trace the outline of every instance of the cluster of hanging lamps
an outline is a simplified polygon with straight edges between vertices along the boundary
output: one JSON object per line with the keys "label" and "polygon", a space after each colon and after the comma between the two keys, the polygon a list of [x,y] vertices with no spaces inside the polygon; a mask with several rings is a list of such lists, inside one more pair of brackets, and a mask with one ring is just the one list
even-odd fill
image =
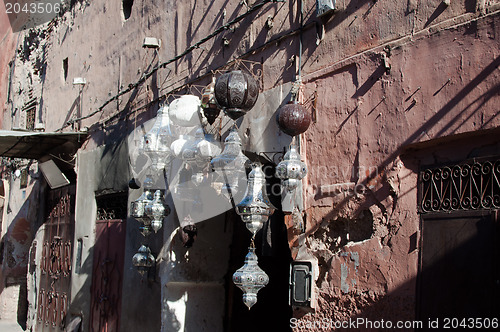
{"label": "cluster of hanging lamps", "polygon": [[[257,292],[268,284],[269,278],[265,272],[258,266],[258,258],[255,252],[254,237],[273,212],[274,208],[267,197],[265,189],[265,176],[260,165],[254,165],[248,177],[247,186],[243,199],[236,206],[236,211],[252,235],[251,244],[243,266],[233,274],[233,283],[243,291],[243,301],[249,309],[257,302]],[[235,121],[248,112],[256,103],[259,93],[259,86],[256,80],[250,75],[240,70],[234,70],[219,76],[215,82],[214,87],[216,105],[221,106],[228,117]],[[222,153],[211,160],[211,166],[213,170],[223,177],[224,183],[223,189],[227,191],[232,200],[239,187],[239,180],[245,178],[245,170],[249,165],[249,159],[243,154],[241,140],[235,127],[233,127],[226,138]],[[208,122],[212,111],[207,107],[204,114]]]}
{"label": "cluster of hanging lamps", "polygon": [[279,128],[285,133],[293,137],[292,142],[282,161],[276,166],[276,177],[280,179],[282,188],[290,192],[294,191],[297,187],[302,179],[306,176],[307,172],[306,164],[302,162],[295,142],[296,138],[295,137],[305,132],[308,128],[311,122],[311,115],[303,105],[296,100],[297,94],[294,94],[291,101],[284,105],[278,110],[277,119]]}
{"label": "cluster of hanging lamps", "polygon": [[[154,182],[159,178],[163,178],[163,174],[164,170],[168,169],[173,158],[170,147],[172,136],[168,106],[164,105],[158,109],[157,115],[151,128],[144,136],[139,148],[139,153],[147,156],[151,162],[146,172],[146,177],[143,183],[143,192],[140,197],[131,203],[130,214],[134,218],[140,223],[139,230],[144,237],[148,236],[153,232],[157,232],[162,227],[163,219],[170,214],[170,207],[164,201],[162,195],[162,190],[154,190]],[[137,267],[138,271],[142,274],[154,264],[155,260],[150,248],[143,244],[133,258],[133,265]]]}

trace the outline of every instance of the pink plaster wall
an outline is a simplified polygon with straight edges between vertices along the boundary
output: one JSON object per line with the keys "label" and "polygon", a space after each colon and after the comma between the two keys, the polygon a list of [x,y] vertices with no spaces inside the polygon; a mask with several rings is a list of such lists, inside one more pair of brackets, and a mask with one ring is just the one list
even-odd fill
{"label": "pink plaster wall", "polygon": [[7,93],[9,84],[8,81],[10,68],[8,63],[13,59],[17,35],[12,32],[11,24],[6,13],[4,1],[0,2],[0,75],[0,109],[1,113],[0,118],[0,128],[3,128],[3,113],[8,109],[7,102]]}
{"label": "pink plaster wall", "polygon": [[[499,42],[499,1],[480,0],[452,1],[449,7],[443,8],[440,0],[418,1],[372,0],[337,0],[338,10],[334,16],[320,21],[315,16],[315,1],[304,1],[304,20],[302,66],[305,99],[309,100],[315,120],[303,138],[309,173],[306,182],[306,246],[318,260],[320,274],[316,282],[319,305],[312,314],[295,313],[296,317],[310,321],[324,318],[341,320],[364,314],[374,318],[395,317],[411,320],[415,314],[415,279],[417,274],[419,225],[416,188],[418,163],[401,157],[409,145],[450,135],[463,134],[498,127]],[[142,75],[156,65],[173,57],[223,24],[245,12],[247,8],[239,1],[190,0],[186,1],[135,1],[130,19],[124,21],[121,12],[121,1],[82,1],[60,19],[42,39],[47,46],[46,73],[43,79],[43,105],[40,112],[47,131],[60,129],[82,109],[83,115],[90,114],[119,91],[138,81]],[[209,79],[205,74],[240,56],[263,64],[262,86],[265,91],[293,80],[298,64],[300,1],[271,3],[176,62],[159,71],[144,83],[106,106],[103,111],[81,122],[81,126],[90,127],[91,141],[83,148],[90,150],[100,143],[99,136],[108,134],[112,125],[122,125],[121,130],[130,131],[155,111],[154,99],[187,82],[206,84]],[[349,191],[333,194],[319,188],[342,183],[345,188],[358,184],[368,188],[354,196]],[[158,52],[141,48],[144,37],[161,38],[162,46]],[[87,85],[81,89],[72,85],[73,77],[86,77]],[[62,64],[68,57],[68,77],[64,80]],[[108,119],[121,111],[128,116]],[[270,29],[264,26],[269,18],[274,22]],[[294,234],[290,231],[290,243],[295,246]],[[390,69],[384,67],[384,57]],[[2,88],[5,74],[2,70]],[[224,38],[229,44],[223,47]]]}

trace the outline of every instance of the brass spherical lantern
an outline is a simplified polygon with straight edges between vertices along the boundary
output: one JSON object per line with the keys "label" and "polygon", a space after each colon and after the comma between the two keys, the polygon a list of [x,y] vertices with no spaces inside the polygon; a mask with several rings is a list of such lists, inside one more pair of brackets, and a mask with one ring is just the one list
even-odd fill
{"label": "brass spherical lantern", "polygon": [[226,73],[218,77],[215,84],[215,97],[218,104],[224,108],[224,113],[234,120],[235,120],[242,116],[254,106],[257,100],[259,93],[259,86],[256,80],[250,75],[240,70],[235,70]]}
{"label": "brass spherical lantern", "polygon": [[277,121],[280,128],[283,132],[291,136],[296,136],[306,131],[311,123],[311,115],[304,106],[296,101],[292,101],[281,107],[278,111],[277,117]]}
{"label": "brass spherical lantern", "polygon": [[255,252],[255,248],[250,247],[248,253],[245,258],[245,262],[243,266],[234,273],[232,278],[235,285],[243,291],[243,301],[249,310],[257,301],[257,295],[258,291],[267,285],[269,281],[269,277],[258,265],[258,258]]}
{"label": "brass spherical lantern", "polygon": [[271,203],[267,196],[266,189],[266,182],[265,175],[260,165],[255,165],[249,174],[247,188],[244,197],[239,204],[236,205],[236,211],[246,225],[247,229],[251,232],[253,237],[255,237],[256,233],[261,229],[263,225],[274,212],[275,208]]}

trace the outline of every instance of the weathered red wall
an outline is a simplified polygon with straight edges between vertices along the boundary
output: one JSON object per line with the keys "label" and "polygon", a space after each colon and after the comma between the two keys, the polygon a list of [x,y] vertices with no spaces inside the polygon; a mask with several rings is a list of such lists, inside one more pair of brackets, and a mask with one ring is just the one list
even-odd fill
{"label": "weathered red wall", "polygon": [[[302,66],[304,97],[313,113],[314,122],[302,138],[302,151],[309,169],[305,190],[306,222],[306,247],[319,263],[317,286],[318,305],[314,313],[295,312],[296,317],[309,321],[321,318],[342,320],[363,315],[378,319],[413,319],[415,314],[419,227],[417,208],[417,175],[419,162],[406,155],[414,143],[428,141],[430,146],[438,144],[431,141],[448,135],[462,134],[499,127],[499,87],[499,1],[480,0],[452,1],[450,7],[443,7],[441,1],[337,0],[337,13],[322,20],[315,16],[316,1],[303,1],[304,20]],[[135,1],[130,18],[125,21],[121,13],[121,2],[92,1],[78,3],[50,28],[39,28],[30,35],[23,34],[19,44],[28,45],[34,41],[47,46],[46,70],[43,80],[43,104],[38,112],[48,131],[60,129],[82,109],[84,115],[92,113],[121,90],[136,82],[155,65],[172,58],[219,27],[248,10],[241,1],[189,0],[160,2]],[[90,127],[91,142],[82,149],[92,150],[108,134],[129,132],[155,113],[154,100],[187,82],[207,84],[211,71],[240,56],[262,63],[262,88],[268,90],[294,80],[299,59],[300,1],[291,0],[267,5],[181,59],[160,70],[145,82],[112,102],[80,125]],[[32,57],[17,60],[19,65],[33,72],[42,54],[27,48]],[[161,38],[162,46],[157,52],[141,47],[145,36]],[[4,96],[7,55],[0,69],[2,74],[0,99]],[[85,77],[88,83],[82,88],[71,85],[74,77]],[[13,38],[4,22],[7,38],[2,37],[13,53]],[[63,60],[68,58],[68,78],[63,77]],[[26,85],[20,73],[15,90]],[[357,185],[364,190],[354,195],[348,190]],[[17,105],[23,105],[24,95],[15,95]],[[264,26],[269,17],[273,20],[272,28]],[[121,112],[127,116],[110,118]]]}
{"label": "weathered red wall", "polygon": [[0,75],[0,128],[3,128],[3,123],[4,113],[7,108],[7,93],[9,85],[9,75],[10,69],[9,62],[13,60],[14,53],[16,45],[16,34],[13,33],[9,19],[6,13],[4,1],[0,2]]}

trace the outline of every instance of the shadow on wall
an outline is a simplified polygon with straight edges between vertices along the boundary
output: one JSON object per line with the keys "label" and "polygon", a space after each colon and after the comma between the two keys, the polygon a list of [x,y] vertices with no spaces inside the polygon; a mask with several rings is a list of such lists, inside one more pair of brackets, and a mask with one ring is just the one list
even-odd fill
{"label": "shadow on wall", "polygon": [[[39,219],[42,218],[38,213],[39,199],[39,185],[34,185],[29,196],[24,201],[17,215],[13,217],[6,233],[2,238],[0,244],[0,296],[6,287],[19,286],[19,295],[17,299],[3,299],[4,304],[13,301],[17,302],[10,305],[17,305],[17,321],[21,327],[26,328],[28,311],[27,288],[27,276],[31,246],[35,235],[41,224]],[[8,203],[4,208],[10,210]]]}
{"label": "shadow on wall", "polygon": [[[500,254],[498,217],[491,212],[474,213],[446,213],[430,216],[423,215],[423,233],[420,250],[421,262],[418,277],[409,280],[384,295],[377,294],[375,282],[377,266],[356,265],[349,259],[344,260],[355,273],[351,273],[353,285],[362,280],[366,284],[354,286],[354,290],[345,290],[335,286],[330,294],[321,294],[318,311],[314,314],[291,320],[291,324],[295,331],[326,330],[351,331],[392,331],[435,330],[460,327],[460,323],[472,324],[469,318],[480,318],[491,323],[500,314],[499,287],[497,281],[500,277],[499,260]],[[331,270],[331,275],[318,281],[338,285],[342,276],[338,271]],[[342,253],[339,257],[357,254],[354,246]],[[415,248],[410,245],[409,252],[416,254]],[[371,278],[372,283],[366,282]]]}
{"label": "shadow on wall", "polygon": [[[391,193],[391,189],[387,181],[383,181],[382,187],[375,192],[368,189],[368,184],[377,177],[384,173],[386,169],[392,163],[413,144],[417,141],[423,133],[427,133],[438,124],[443,127],[434,136],[438,138],[444,135],[452,135],[470,118],[478,112],[485,111],[482,106],[500,93],[500,84],[495,85],[488,90],[482,93],[481,96],[466,105],[462,106],[463,101],[479,84],[487,79],[490,75],[494,74],[500,65],[500,55],[489,64],[473,79],[463,87],[460,91],[429,119],[411,134],[408,137],[396,150],[388,155],[361,183],[368,191],[368,197],[355,214],[360,212],[375,204],[383,211],[386,211],[385,207],[380,203],[388,197]],[[322,219],[327,220],[334,218],[348,204],[351,199],[350,197],[346,197],[336,204],[333,210]],[[443,119],[459,106],[464,108],[446,123],[443,123]],[[499,111],[487,121],[485,125],[489,123],[500,114]],[[314,228],[307,231],[307,237],[318,229]],[[475,106],[471,114],[465,117],[465,113]],[[359,88],[361,89],[368,83],[365,83]],[[317,199],[321,197],[321,193],[316,196]],[[380,70],[377,67],[375,74]],[[453,126],[457,127],[450,132]],[[370,83],[370,88],[374,85]],[[362,93],[366,93],[363,88]]]}

